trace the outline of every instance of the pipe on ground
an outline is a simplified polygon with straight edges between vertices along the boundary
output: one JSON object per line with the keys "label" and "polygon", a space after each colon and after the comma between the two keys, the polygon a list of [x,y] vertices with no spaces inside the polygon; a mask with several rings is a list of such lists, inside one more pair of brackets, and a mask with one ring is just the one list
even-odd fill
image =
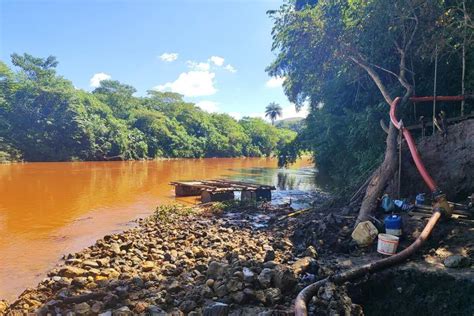
{"label": "pipe on ground", "polygon": [[[295,301],[295,316],[307,316],[307,304],[311,298],[315,295],[320,287],[330,281],[339,284],[358,278],[369,273],[375,272],[402,262],[418,250],[422,246],[429,236],[443,213],[449,212],[449,206],[444,195],[440,193],[435,182],[428,173],[419,155],[413,138],[408,130],[402,127],[402,124],[396,119],[396,108],[401,99],[398,96],[392,103],[390,109],[390,115],[391,121],[397,129],[402,130],[403,135],[407,142],[411,155],[420,174],[425,182],[432,192],[436,194],[436,202],[434,206],[434,212],[418,238],[408,247],[395,255],[354,268],[339,273],[318,281],[304,288],[298,295]],[[438,100],[449,101],[454,101],[459,99],[459,97],[437,97]],[[423,97],[413,101],[422,102],[431,97]]]}

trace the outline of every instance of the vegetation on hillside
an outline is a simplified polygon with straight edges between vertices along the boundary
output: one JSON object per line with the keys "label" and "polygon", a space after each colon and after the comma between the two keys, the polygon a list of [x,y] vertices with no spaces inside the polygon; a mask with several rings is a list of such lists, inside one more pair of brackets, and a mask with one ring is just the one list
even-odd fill
{"label": "vegetation on hillside", "polygon": [[[284,77],[284,89],[290,100],[298,106],[309,103],[310,112],[302,131],[282,156],[282,163],[292,162],[301,150],[311,150],[314,154],[319,170],[329,177],[335,185],[348,189],[365,180],[384,158],[387,136],[380,126],[380,119],[388,126],[388,103],[397,96],[405,97],[405,101],[412,95],[433,95],[435,63],[437,58],[437,95],[455,95],[472,93],[474,89],[474,77],[473,24],[471,19],[474,2],[459,0],[434,1],[418,0],[389,1],[373,0],[367,1],[289,0],[277,10],[268,12],[274,21],[273,36],[273,49],[277,54],[276,60],[266,69],[270,75]],[[413,104],[406,102],[399,107],[399,114],[406,126],[418,122],[420,116],[432,118],[431,104]],[[437,102],[437,115],[442,109],[451,117],[460,115],[460,105]],[[472,104],[464,104],[464,114],[472,110]]]}
{"label": "vegetation on hillside", "polygon": [[88,160],[119,160],[142,159],[161,157],[183,157],[190,158],[207,157],[270,156],[294,139],[296,132],[284,129],[279,129],[258,118],[246,117],[239,121],[226,114],[208,113],[200,109],[193,104],[184,101],[181,95],[169,92],[148,91],[147,97],[134,96],[136,91],[132,86],[111,80],[102,80],[98,88],[91,92],[76,89],[71,82],[56,73],[57,59],[51,56],[47,58],[37,58],[27,54],[22,55],[12,54],[12,64],[18,68],[17,72],[12,71],[5,63],[0,62],[0,160],[53,161]]}

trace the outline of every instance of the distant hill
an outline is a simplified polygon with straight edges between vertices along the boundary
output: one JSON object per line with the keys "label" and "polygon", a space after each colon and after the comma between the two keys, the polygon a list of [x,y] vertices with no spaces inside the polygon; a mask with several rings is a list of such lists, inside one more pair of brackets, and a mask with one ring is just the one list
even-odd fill
{"label": "distant hill", "polygon": [[304,125],[304,118],[298,117],[293,117],[295,118],[290,118],[279,120],[275,122],[275,126],[279,128],[284,128],[292,130],[296,132],[297,132],[301,131]]}

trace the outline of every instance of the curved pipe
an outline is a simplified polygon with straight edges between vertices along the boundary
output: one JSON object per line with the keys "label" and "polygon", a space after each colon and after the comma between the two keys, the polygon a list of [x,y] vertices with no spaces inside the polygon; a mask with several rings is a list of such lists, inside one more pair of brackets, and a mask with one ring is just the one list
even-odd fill
{"label": "curved pipe", "polygon": [[401,99],[400,97],[397,97],[392,103],[390,107],[390,118],[393,125],[398,129],[402,131],[403,135],[406,140],[411,154],[417,168],[420,174],[427,185],[432,192],[436,191],[437,187],[434,181],[429,174],[426,169],[416,148],[414,140],[409,130],[402,127],[400,122],[397,119],[395,114],[397,105],[398,105]]}
{"label": "curved pipe", "polygon": [[[312,297],[317,293],[318,289],[329,281],[339,284],[388,267],[392,266],[405,260],[420,248],[429,236],[440,218],[443,210],[442,208],[443,204],[439,204],[434,209],[435,211],[419,236],[410,246],[395,255],[342,272],[316,282],[304,288],[298,295],[295,301],[295,316],[307,316],[307,304]],[[401,100],[398,96],[392,103],[390,107],[390,119],[396,128],[402,131],[403,135],[407,142],[412,157],[421,176],[432,192],[438,192],[436,184],[427,171],[416,148],[414,140],[409,131],[403,127],[396,117],[396,107]],[[410,99],[415,102],[420,102],[433,100],[434,97],[421,97]],[[437,100],[450,101],[456,101],[459,97],[436,97]],[[446,202],[444,197],[436,203],[442,203]]]}
{"label": "curved pipe", "polygon": [[333,282],[337,284],[341,284],[347,281],[355,279],[368,273],[372,273],[394,265],[405,260],[420,248],[424,243],[431,233],[432,230],[442,215],[440,211],[436,211],[431,217],[424,229],[415,241],[408,247],[394,256],[389,257],[370,263],[339,273],[327,278],[318,281],[304,288],[298,295],[295,301],[295,316],[307,316],[307,303],[313,296],[317,294],[318,289],[329,281]]}

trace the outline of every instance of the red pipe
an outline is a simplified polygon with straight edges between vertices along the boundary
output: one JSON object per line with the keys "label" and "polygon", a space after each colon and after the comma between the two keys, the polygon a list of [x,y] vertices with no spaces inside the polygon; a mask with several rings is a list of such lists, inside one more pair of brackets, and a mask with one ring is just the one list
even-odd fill
{"label": "red pipe", "polygon": [[415,97],[410,97],[410,101],[415,102],[428,102],[433,101],[436,97],[436,101],[460,101],[465,100],[465,96],[435,96],[437,97],[431,96],[413,96]]}
{"label": "red pipe", "polygon": [[436,184],[427,171],[416,148],[414,140],[411,134],[408,129],[403,128],[398,120],[397,120],[395,112],[396,111],[396,107],[399,103],[402,98],[398,97],[391,103],[390,110],[390,118],[395,127],[400,130],[401,129],[404,137],[406,140],[411,154],[417,168],[420,174],[427,185],[432,192],[437,191],[437,186]]}

